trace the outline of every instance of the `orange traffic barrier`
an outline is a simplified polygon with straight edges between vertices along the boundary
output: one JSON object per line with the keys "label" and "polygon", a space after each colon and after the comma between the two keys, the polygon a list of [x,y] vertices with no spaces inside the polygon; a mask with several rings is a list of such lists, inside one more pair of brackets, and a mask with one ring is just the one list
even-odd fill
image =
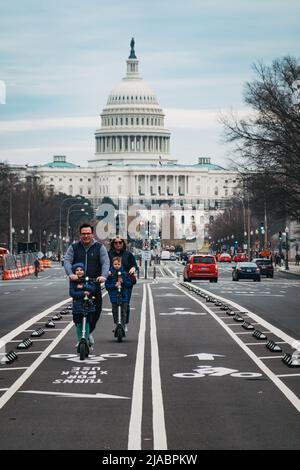
{"label": "orange traffic barrier", "polygon": [[3,270],[2,277],[3,280],[9,280],[9,270]]}

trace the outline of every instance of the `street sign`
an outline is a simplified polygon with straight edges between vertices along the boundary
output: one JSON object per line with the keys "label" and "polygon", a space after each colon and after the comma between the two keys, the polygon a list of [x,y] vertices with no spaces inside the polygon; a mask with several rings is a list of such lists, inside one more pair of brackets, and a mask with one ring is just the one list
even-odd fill
{"label": "street sign", "polygon": [[143,251],[142,253],[142,257],[144,261],[150,261],[151,259],[151,251],[147,250],[148,251]]}

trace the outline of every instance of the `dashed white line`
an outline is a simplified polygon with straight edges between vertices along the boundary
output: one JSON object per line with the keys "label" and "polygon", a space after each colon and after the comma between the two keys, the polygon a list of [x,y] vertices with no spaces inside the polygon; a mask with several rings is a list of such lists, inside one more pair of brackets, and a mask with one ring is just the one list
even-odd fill
{"label": "dashed white line", "polygon": [[143,397],[144,360],[145,348],[146,317],[146,301],[147,295],[146,286],[144,283],[143,288],[143,295],[141,311],[140,326],[138,338],[138,344],[137,348],[135,369],[133,387],[132,403],[129,427],[128,446],[128,450],[141,450],[142,428]]}
{"label": "dashed white line", "polygon": [[[269,378],[277,387],[297,410],[300,413],[300,400],[291,389],[286,386],[257,356],[248,346],[251,345],[264,344],[262,343],[252,343],[245,344],[218,316],[205,304],[187,292],[177,285],[176,284],[177,289],[185,293],[189,297],[199,304],[206,310],[210,313],[210,314],[227,332],[232,338],[244,351],[254,362]],[[295,340],[289,337],[279,330],[266,322],[262,321],[261,323],[267,324],[271,331],[276,330],[281,333],[281,337],[289,338],[289,339],[294,341]],[[218,298],[232,305],[236,308],[241,308],[238,304],[223,298],[219,296],[215,296]],[[248,314],[254,317],[259,321],[261,319],[256,315],[247,311]],[[280,342],[276,342],[277,344]],[[209,293],[208,291],[205,292]]]}
{"label": "dashed white line", "polygon": [[157,333],[153,298],[150,285],[149,283],[147,286],[148,290],[150,311],[150,328],[151,350],[151,367],[152,389],[152,401],[153,423],[153,428],[154,450],[167,450],[167,442],[164,412],[162,391],[161,382],[160,371],[159,352],[157,338]]}
{"label": "dashed white line", "polygon": [[68,332],[73,326],[71,322],[70,324],[66,326],[65,330],[60,333],[53,341],[33,363],[14,383],[0,398],[0,410],[7,402],[19,389],[24,383],[26,381],[45,359],[61,340]]}

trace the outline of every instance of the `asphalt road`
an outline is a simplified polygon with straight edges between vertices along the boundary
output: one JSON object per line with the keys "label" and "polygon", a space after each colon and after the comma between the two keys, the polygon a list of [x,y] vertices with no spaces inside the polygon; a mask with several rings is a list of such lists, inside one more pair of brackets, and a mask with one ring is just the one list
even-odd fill
{"label": "asphalt road", "polygon": [[[300,369],[288,367],[282,360],[283,353],[275,353],[266,348],[266,342],[255,338],[228,314],[190,290],[178,277],[182,268],[178,263],[166,263],[156,268],[156,279],[152,280],[153,266],[148,271],[148,279],[139,281],[134,289],[129,333],[123,343],[116,343],[112,331],[112,319],[108,297],[104,294],[102,314],[95,333],[95,349],[89,359],[83,362],[79,361],[75,349],[75,334],[71,314],[66,315],[42,336],[35,340],[29,350],[18,352],[17,344],[61,309],[57,304],[68,301],[68,289],[61,268],[46,271],[40,279],[0,283],[2,355],[12,349],[19,355],[13,363],[0,365],[0,449],[38,449],[143,450],[266,449],[300,449]],[[291,351],[291,342],[300,337],[297,321],[297,304],[299,281],[281,275],[258,283],[231,283],[229,267],[221,267],[220,283],[197,282],[192,284],[221,298],[234,302],[234,310],[247,320],[263,331],[286,351]]]}

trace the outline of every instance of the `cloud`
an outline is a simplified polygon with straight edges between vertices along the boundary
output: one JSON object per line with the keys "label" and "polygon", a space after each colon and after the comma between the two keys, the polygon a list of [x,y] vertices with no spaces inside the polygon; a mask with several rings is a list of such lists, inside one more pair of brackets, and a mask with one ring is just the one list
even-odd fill
{"label": "cloud", "polygon": [[[100,121],[98,117],[84,116],[78,117],[61,117],[44,119],[18,120],[4,121],[0,122],[0,133],[5,133],[12,132],[16,133],[32,131],[41,131],[57,129],[90,129],[95,130],[100,127]],[[164,111],[166,118],[166,127],[171,128],[207,129],[219,127],[219,118],[222,110],[206,109],[194,109],[172,108],[166,108]],[[245,109],[241,109],[235,112],[241,117],[249,114],[249,110]]]}
{"label": "cloud", "polygon": [[0,132],[17,132],[38,131],[54,129],[70,128],[74,129],[83,128],[89,128],[96,129],[99,122],[99,118],[95,117],[65,117],[44,119],[40,119],[8,121],[4,121],[0,122]]}

